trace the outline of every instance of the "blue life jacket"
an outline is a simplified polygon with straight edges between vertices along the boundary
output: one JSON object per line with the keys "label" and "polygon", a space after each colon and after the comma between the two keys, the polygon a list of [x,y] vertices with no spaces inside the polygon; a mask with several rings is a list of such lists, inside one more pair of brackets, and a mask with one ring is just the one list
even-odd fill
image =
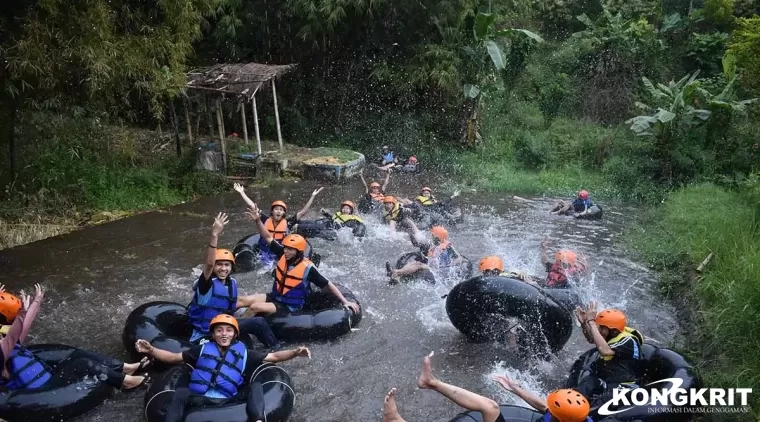
{"label": "blue life jacket", "polygon": [[188,309],[189,320],[195,330],[204,334],[208,334],[210,321],[219,314],[226,313],[232,315],[236,310],[236,306],[238,295],[237,284],[236,280],[230,277],[229,280],[230,286],[226,285],[214,275],[211,280],[211,287],[212,295],[208,303],[202,305],[198,302],[200,294],[197,287]]}
{"label": "blue life jacket", "polygon": [[395,155],[392,151],[382,155],[383,159],[384,162],[389,163],[394,161]]}
{"label": "blue life jacket", "polygon": [[216,342],[205,343],[202,347],[200,356],[192,372],[189,387],[191,392],[201,395],[206,394],[211,388],[229,398],[238,394],[238,389],[244,382],[243,374],[245,370],[247,358],[247,347],[241,342],[236,339],[223,356]]}
{"label": "blue life jacket", "polygon": [[271,252],[269,244],[265,241],[263,236],[259,238],[258,244],[259,250],[258,257],[260,262],[265,266],[267,266],[277,261],[278,257],[272,252]]}
{"label": "blue life jacket", "polygon": [[303,307],[307,298],[310,293],[310,284],[308,281],[308,276],[313,264],[309,259],[304,258],[294,266],[289,265],[283,254],[273,272],[274,282],[271,295],[273,299],[292,308],[299,309]]}
{"label": "blue life jacket", "polygon": [[585,200],[582,200],[578,198],[576,198],[573,202],[573,208],[575,212],[582,212],[589,208],[593,205],[593,203],[590,198]]}
{"label": "blue life jacket", "polygon": [[[551,422],[551,419],[552,417],[549,411],[547,411],[541,420],[543,422]],[[594,422],[592,418],[588,416],[586,418],[586,422]]]}
{"label": "blue life jacket", "polygon": [[44,386],[52,377],[52,371],[41,359],[37,358],[34,354],[18,343],[16,343],[6,364],[10,377],[4,386],[10,390],[18,390],[40,388]]}

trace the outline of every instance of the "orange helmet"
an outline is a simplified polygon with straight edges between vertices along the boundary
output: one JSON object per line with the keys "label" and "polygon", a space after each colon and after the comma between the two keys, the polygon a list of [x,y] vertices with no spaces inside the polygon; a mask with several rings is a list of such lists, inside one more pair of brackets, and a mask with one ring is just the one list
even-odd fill
{"label": "orange helmet", "polygon": [[217,249],[216,252],[215,261],[230,261],[234,266],[235,262],[235,258],[234,254],[230,251],[226,249]]}
{"label": "orange helmet", "polygon": [[371,183],[370,183],[369,187],[372,188],[381,188],[381,185],[377,182],[373,182]]}
{"label": "orange helmet", "polygon": [[218,324],[224,324],[231,325],[235,330],[237,335],[239,332],[239,326],[236,318],[230,315],[221,313],[223,314],[219,314],[212,319],[209,324],[209,331],[213,331],[214,326]]}
{"label": "orange helmet", "polygon": [[588,416],[590,409],[590,405],[586,398],[576,390],[570,389],[560,389],[554,391],[547,396],[547,405],[549,413],[560,422],[584,422]]}
{"label": "orange helmet", "polygon": [[503,261],[497,256],[488,256],[481,259],[479,265],[479,270],[482,272],[489,270],[498,270],[502,272],[504,268],[503,265]]}
{"label": "orange helmet", "polygon": [[356,207],[355,208],[355,203],[349,200],[346,200],[341,203],[341,207],[346,206],[347,206],[351,207],[352,213],[353,213]]}
{"label": "orange helmet", "polygon": [[567,263],[571,265],[576,265],[577,255],[574,251],[570,250],[559,250],[555,255],[555,260],[563,263]]}
{"label": "orange helmet", "polygon": [[605,309],[598,313],[594,321],[600,326],[604,326],[608,328],[615,329],[621,332],[624,331],[627,324],[627,319],[625,315],[622,311],[615,309]]}
{"label": "orange helmet", "polygon": [[589,192],[586,190],[582,190],[578,192],[578,198],[582,200],[587,200],[589,197]]}
{"label": "orange helmet", "polygon": [[381,201],[384,203],[394,203],[396,202],[396,198],[392,196],[384,196],[383,200]]}
{"label": "orange helmet", "polygon": [[444,227],[440,226],[435,226],[431,228],[431,232],[434,237],[439,239],[442,242],[447,240],[448,236],[448,232]]}
{"label": "orange helmet", "polygon": [[306,239],[302,236],[297,234],[290,234],[285,237],[282,241],[282,245],[285,247],[289,247],[297,250],[303,253],[306,249],[307,243]]}
{"label": "orange helmet", "polygon": [[287,212],[287,206],[285,202],[278,200],[276,201],[274,201],[271,205],[270,210],[276,206],[280,206],[281,207]]}
{"label": "orange helmet", "polygon": [[0,323],[5,324],[10,324],[16,317],[22,306],[21,300],[15,296],[7,292],[2,292],[0,295]]}
{"label": "orange helmet", "polygon": [[432,191],[430,187],[429,187],[426,186],[421,189],[421,192],[425,192],[425,191],[433,193],[432,192]]}

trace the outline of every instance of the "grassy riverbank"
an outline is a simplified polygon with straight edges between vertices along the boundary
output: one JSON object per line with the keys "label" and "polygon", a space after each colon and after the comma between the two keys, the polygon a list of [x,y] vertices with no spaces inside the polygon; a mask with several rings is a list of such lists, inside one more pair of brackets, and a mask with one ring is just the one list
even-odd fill
{"label": "grassy riverbank", "polygon": [[[679,309],[680,319],[687,330],[685,336],[686,352],[698,368],[706,386],[737,387],[760,389],[760,338],[754,335],[754,329],[760,322],[760,207],[756,196],[751,190],[731,191],[709,184],[686,187],[671,194],[662,205],[650,211],[637,228],[631,231],[628,238],[635,250],[661,274],[661,291],[666,297],[675,301]],[[755,410],[760,406],[760,396],[750,395]],[[696,270],[711,252],[713,256],[700,272]]]}
{"label": "grassy riverbank", "polygon": [[24,124],[17,134],[17,162],[18,173],[15,180],[7,180],[0,204],[0,249],[31,242],[71,231],[87,225],[108,221],[138,212],[176,204],[206,195],[212,195],[225,189],[225,179],[207,172],[194,171],[195,151],[189,145],[185,145],[185,155],[177,158],[172,136],[162,136],[156,132],[102,124],[96,119],[80,119],[48,114],[29,114],[24,117]]}

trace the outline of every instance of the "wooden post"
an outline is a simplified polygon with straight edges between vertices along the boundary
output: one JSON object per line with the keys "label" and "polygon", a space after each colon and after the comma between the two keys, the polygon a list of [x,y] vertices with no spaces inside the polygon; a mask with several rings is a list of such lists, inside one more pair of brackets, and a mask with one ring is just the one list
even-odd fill
{"label": "wooden post", "polygon": [[258,119],[256,101],[255,96],[255,92],[252,98],[252,105],[254,122],[255,134],[256,139],[257,143],[258,155],[261,156],[262,154],[262,148],[260,134]]}
{"label": "wooden post", "polygon": [[226,175],[227,169],[226,141],[225,139],[223,124],[223,114],[221,108],[221,99],[217,99],[216,102],[217,124],[218,128],[218,133],[221,145],[221,149],[223,161],[223,171]]}
{"label": "wooden post", "polygon": [[214,136],[213,123],[213,118],[212,109],[209,103],[209,95],[205,95],[205,102],[206,114],[208,118],[207,120],[208,134],[209,138],[212,138]]}
{"label": "wooden post", "polygon": [[273,76],[272,81],[272,85],[273,95],[275,114],[276,126],[280,151],[284,153],[284,147],[281,132],[281,128],[279,115],[277,97],[275,83],[275,79]]}
{"label": "wooden post", "polygon": [[188,139],[188,143],[192,144],[193,140],[192,122],[191,122],[189,110],[189,102],[187,98],[183,96],[182,98],[184,109],[186,128]]}
{"label": "wooden post", "polygon": [[175,107],[173,98],[169,99],[170,110],[173,128],[175,137],[177,157],[181,157],[181,143],[179,133],[178,124],[178,120]]}
{"label": "wooden post", "polygon": [[249,143],[247,127],[247,124],[245,110],[245,105],[244,101],[240,100],[239,99],[240,115],[241,119],[243,128],[244,141],[247,146]]}

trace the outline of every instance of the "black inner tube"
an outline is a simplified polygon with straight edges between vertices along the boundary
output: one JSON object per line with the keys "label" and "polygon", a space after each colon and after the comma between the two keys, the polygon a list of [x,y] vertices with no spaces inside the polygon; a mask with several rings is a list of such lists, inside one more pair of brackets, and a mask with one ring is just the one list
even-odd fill
{"label": "black inner tube", "polygon": [[519,319],[526,335],[531,336],[534,347],[544,342],[549,350],[555,353],[561,349],[571,336],[573,328],[572,314],[564,307],[536,288],[516,279],[506,277],[478,276],[455,286],[448,295],[446,305],[447,313],[453,325],[461,332],[476,341],[503,340],[507,335],[508,321],[514,318]]}

